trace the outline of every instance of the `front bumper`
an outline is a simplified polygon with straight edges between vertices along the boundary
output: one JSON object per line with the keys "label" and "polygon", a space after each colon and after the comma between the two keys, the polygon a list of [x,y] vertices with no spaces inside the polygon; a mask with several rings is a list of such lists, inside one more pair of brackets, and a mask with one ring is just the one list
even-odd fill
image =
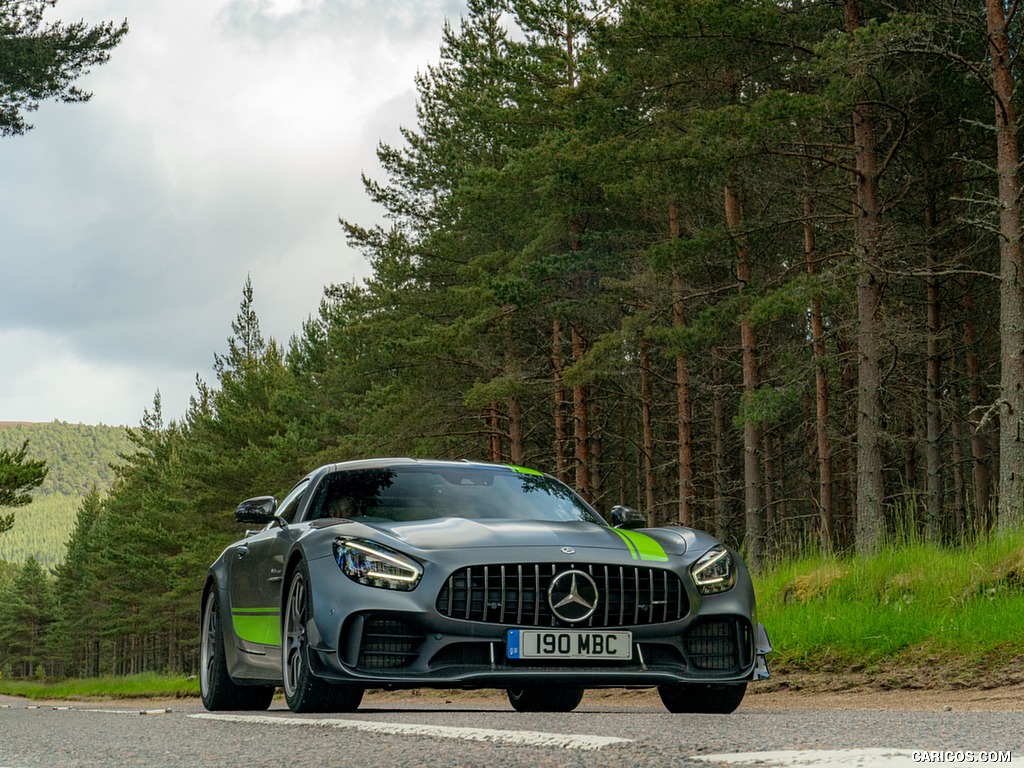
{"label": "front bumper", "polygon": [[627,627],[633,634],[633,659],[626,661],[508,659],[506,655],[506,627],[463,627],[461,633],[431,631],[429,618],[412,614],[370,612],[354,614],[344,623],[337,651],[320,646],[315,661],[317,674],[334,682],[379,687],[502,687],[520,684],[528,680],[596,687],[648,686],[688,682],[721,683],[749,681],[767,673],[759,638],[765,635],[763,628],[738,615],[699,618],[680,627]]}
{"label": "front bumper", "polygon": [[[445,581],[427,578],[412,592],[383,590],[342,582],[344,591],[315,590],[313,617],[306,628],[313,652],[310,661],[316,674],[334,683],[389,688],[414,687],[507,687],[540,681],[592,687],[623,687],[686,683],[736,683],[767,677],[764,655],[771,650],[763,627],[755,621],[752,589],[739,585],[729,593],[703,598],[693,590],[684,596],[685,615],[652,622],[614,624],[614,629],[632,632],[633,654],[629,661],[563,660],[527,660],[506,658],[507,630],[539,626],[507,620],[503,614],[486,621],[455,618],[438,609],[444,601]],[[337,565],[330,558],[310,562],[313,584],[338,583]]]}

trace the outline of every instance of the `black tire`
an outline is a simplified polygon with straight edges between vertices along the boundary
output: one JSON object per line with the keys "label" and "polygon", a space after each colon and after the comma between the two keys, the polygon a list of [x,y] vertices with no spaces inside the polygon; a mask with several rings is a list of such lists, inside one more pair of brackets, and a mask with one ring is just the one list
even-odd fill
{"label": "black tire", "polygon": [[666,709],[673,713],[730,714],[736,710],[744,697],[747,685],[745,682],[736,684],[692,684],[664,685],[658,687],[659,694]]}
{"label": "black tire", "polygon": [[364,689],[357,687],[336,685],[332,685],[327,702],[327,710],[331,712],[352,712],[357,710],[363,697]]}
{"label": "black tire", "polygon": [[311,601],[308,571],[304,562],[299,562],[288,583],[283,609],[282,654],[282,677],[286,702],[293,712],[338,712],[353,711],[357,709],[363,696],[363,688],[333,685],[314,674],[310,664],[310,650],[305,626],[311,615]]}
{"label": "black tire", "polygon": [[571,712],[580,704],[585,689],[572,687],[525,687],[507,689],[507,695],[510,703],[517,712]]}
{"label": "black tire", "polygon": [[223,627],[217,591],[214,587],[208,590],[204,603],[201,627],[201,660],[200,675],[201,695],[204,706],[210,711],[239,710],[254,711],[268,709],[275,693],[275,686],[239,685],[232,680],[228,672],[225,652]]}

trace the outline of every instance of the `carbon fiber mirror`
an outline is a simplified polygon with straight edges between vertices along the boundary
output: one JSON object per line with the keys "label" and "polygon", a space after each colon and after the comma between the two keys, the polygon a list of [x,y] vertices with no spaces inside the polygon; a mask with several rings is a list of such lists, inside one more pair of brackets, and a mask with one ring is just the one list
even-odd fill
{"label": "carbon fiber mirror", "polygon": [[261,496],[245,500],[238,505],[235,515],[236,521],[240,523],[267,524],[274,520],[277,507],[277,499],[271,496]]}
{"label": "carbon fiber mirror", "polygon": [[631,529],[645,528],[649,526],[646,516],[634,508],[624,505],[617,505],[612,508],[610,515],[612,526],[618,528]]}

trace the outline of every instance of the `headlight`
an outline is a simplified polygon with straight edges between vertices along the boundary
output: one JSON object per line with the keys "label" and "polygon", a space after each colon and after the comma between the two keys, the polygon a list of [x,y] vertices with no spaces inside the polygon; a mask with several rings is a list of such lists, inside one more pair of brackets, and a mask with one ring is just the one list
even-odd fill
{"label": "headlight", "polygon": [[380,588],[410,591],[416,587],[423,573],[423,567],[413,560],[384,546],[371,541],[356,539],[337,539],[334,543],[334,553],[336,561],[343,572],[351,579],[361,584]]}
{"label": "headlight", "polygon": [[712,548],[691,567],[691,575],[701,595],[711,595],[727,591],[735,585],[735,575],[733,559],[729,552],[724,546],[719,545]]}

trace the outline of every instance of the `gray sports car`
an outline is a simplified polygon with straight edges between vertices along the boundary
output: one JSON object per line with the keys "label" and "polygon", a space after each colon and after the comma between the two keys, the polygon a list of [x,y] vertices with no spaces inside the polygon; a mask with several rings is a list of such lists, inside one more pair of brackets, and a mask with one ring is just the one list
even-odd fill
{"label": "gray sports car", "polygon": [[279,685],[292,711],[352,711],[367,688],[503,688],[517,711],[572,711],[588,687],[655,687],[671,712],[731,712],[741,703],[748,681],[768,676],[763,656],[771,650],[764,628],[757,622],[751,577],[738,554],[703,532],[681,527],[634,529],[629,519],[613,528],[572,490],[551,476],[521,467],[461,462],[380,459],[325,465],[303,478],[280,504],[270,496],[243,501],[235,514],[238,521],[263,527],[228,547],[210,568],[202,599],[201,692],[207,709],[266,709]]}

